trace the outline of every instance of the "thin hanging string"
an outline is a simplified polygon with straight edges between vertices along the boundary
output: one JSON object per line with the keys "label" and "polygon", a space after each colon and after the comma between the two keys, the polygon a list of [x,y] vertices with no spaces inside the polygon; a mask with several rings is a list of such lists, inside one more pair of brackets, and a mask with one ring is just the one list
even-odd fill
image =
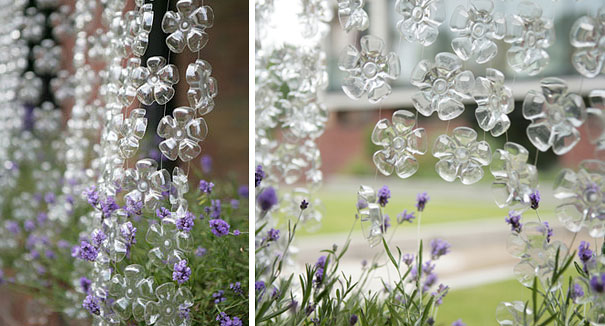
{"label": "thin hanging string", "polygon": [[508,133],[506,130],[505,134],[506,142],[509,142]]}
{"label": "thin hanging string", "polygon": [[539,153],[539,151],[536,147],[536,153],[534,161],[534,166],[538,167],[537,166],[538,159]]}

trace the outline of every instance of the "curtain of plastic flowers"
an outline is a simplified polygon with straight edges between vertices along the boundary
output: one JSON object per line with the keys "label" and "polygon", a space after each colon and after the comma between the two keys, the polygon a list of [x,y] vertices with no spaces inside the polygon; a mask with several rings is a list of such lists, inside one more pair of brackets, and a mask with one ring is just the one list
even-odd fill
{"label": "curtain of plastic flowers", "polygon": [[[256,164],[269,170],[256,172],[266,175],[262,189],[256,189],[260,196],[266,196],[276,188],[281,187],[278,209],[268,212],[263,210],[262,205],[257,205],[257,225],[277,226],[278,219],[273,212],[287,216],[297,216],[302,199],[313,203],[300,217],[301,223],[309,228],[318,227],[323,214],[321,202],[314,194],[322,182],[321,161],[319,150],[314,140],[324,132],[328,114],[320,99],[321,93],[327,85],[326,55],[321,43],[329,31],[328,23],[332,17],[332,10],[327,1],[306,0],[301,2],[279,1],[256,1],[255,89],[256,95],[255,111],[256,131]],[[285,239],[281,238],[281,243],[256,254],[256,266],[268,264],[276,254],[282,251]],[[257,245],[263,242],[263,235],[258,234]]]}
{"label": "curtain of plastic flowers", "polygon": [[[213,110],[217,87],[210,64],[201,58],[200,52],[210,40],[205,30],[213,26],[213,10],[200,0],[173,0],[175,11],[161,9],[161,30],[168,35],[163,41],[169,49],[165,56],[150,56],[144,62],[157,4],[140,0],[79,0],[63,6],[59,0],[11,1],[0,2],[1,45],[4,55],[0,60],[0,117],[0,147],[1,159],[0,188],[3,226],[0,230],[0,281],[34,296],[53,311],[60,310],[73,319],[94,318],[94,325],[141,323],[148,325],[190,325],[193,298],[188,257],[193,241],[190,233],[195,217],[187,208],[189,163],[201,153],[200,143],[209,131],[203,116]],[[179,107],[167,115],[167,103],[175,94],[175,86],[179,81],[179,68],[186,70],[188,106]],[[159,158],[150,158],[139,150],[144,138],[160,137]],[[171,53],[196,52],[198,59],[182,68],[170,63]],[[164,114],[156,130],[148,130],[147,110],[155,103]],[[160,223],[138,224],[144,211],[155,214],[157,208],[164,217]],[[178,163],[171,175],[164,167],[169,160]],[[174,282],[159,282],[158,274],[167,274]],[[30,315],[44,319],[44,312]]]}

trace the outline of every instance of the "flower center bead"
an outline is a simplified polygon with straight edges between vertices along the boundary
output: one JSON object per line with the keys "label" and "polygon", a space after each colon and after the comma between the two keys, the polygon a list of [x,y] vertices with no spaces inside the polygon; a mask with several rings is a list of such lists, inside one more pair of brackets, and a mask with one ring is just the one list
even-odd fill
{"label": "flower center bead", "polygon": [[127,289],[126,293],[128,297],[131,297],[133,293],[133,290],[129,288],[130,289]]}
{"label": "flower center bead", "polygon": [[465,162],[470,158],[468,149],[467,149],[463,147],[459,147],[454,151],[454,155],[458,162]]}
{"label": "flower center bead", "polygon": [[188,30],[190,27],[191,26],[189,22],[187,21],[183,21],[180,25],[181,30]]}
{"label": "flower center bead", "polygon": [[183,138],[184,134],[182,130],[177,130],[175,134],[175,138],[179,139],[179,140]]}
{"label": "flower center bead", "polygon": [[159,78],[158,77],[154,75],[154,77],[153,75],[150,79],[151,83],[156,84],[159,80]]}
{"label": "flower center bead", "polygon": [[447,83],[444,79],[440,78],[439,78],[435,80],[433,84],[433,90],[436,94],[440,95],[445,93],[447,90]]}
{"label": "flower center bead", "polygon": [[561,109],[557,108],[553,108],[550,112],[549,118],[552,123],[557,124],[561,122],[565,118],[565,114],[562,110],[562,107]]}
{"label": "flower center bead", "polygon": [[167,306],[165,310],[165,311],[167,315],[171,315],[173,313],[173,309],[169,306]]}
{"label": "flower center bead", "polygon": [[364,74],[366,78],[374,78],[376,75],[378,71],[378,69],[377,65],[373,62],[366,62],[363,67],[363,74]]}
{"label": "flower center bead", "polygon": [[586,189],[585,190],[583,195],[584,197],[584,201],[588,204],[592,206],[599,204],[601,199],[601,195],[599,194],[598,189],[594,189],[596,188],[591,186]]}
{"label": "flower center bead", "polygon": [[138,190],[143,193],[147,191],[149,186],[147,182],[145,181],[141,181],[138,185]]}
{"label": "flower center bead", "polygon": [[412,13],[411,15],[414,21],[418,22],[422,20],[424,15],[423,13],[423,9],[419,7],[415,7],[412,11]]}
{"label": "flower center bead", "polygon": [[406,144],[405,140],[401,137],[395,137],[393,140],[392,145],[395,150],[400,151],[404,149]]}
{"label": "flower center bead", "polygon": [[167,239],[164,241],[164,247],[170,247],[171,245],[171,241]]}
{"label": "flower center bead", "polygon": [[480,23],[476,23],[472,28],[472,33],[473,37],[477,38],[481,38],[485,35],[486,31],[486,28],[484,24]]}

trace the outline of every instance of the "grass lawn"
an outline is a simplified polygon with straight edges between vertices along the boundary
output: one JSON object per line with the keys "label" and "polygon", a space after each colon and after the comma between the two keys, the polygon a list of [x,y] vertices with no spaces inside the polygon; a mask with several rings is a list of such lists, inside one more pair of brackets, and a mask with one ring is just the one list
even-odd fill
{"label": "grass lawn", "polygon": [[[446,200],[441,199],[429,202],[422,218],[422,225],[450,222],[468,221],[486,219],[491,219],[504,220],[508,213],[508,209],[499,209],[492,200],[477,202],[474,201]],[[320,191],[318,197],[322,199],[322,203],[325,208],[325,213],[320,227],[312,232],[306,231],[304,225],[299,234],[302,236],[310,234],[324,234],[348,232],[355,218],[355,212],[356,198],[355,194]],[[391,224],[396,223],[397,215],[405,209],[415,211],[415,198],[392,199],[383,211],[391,217]],[[544,217],[555,215],[552,207],[544,207],[540,209],[540,214]]]}

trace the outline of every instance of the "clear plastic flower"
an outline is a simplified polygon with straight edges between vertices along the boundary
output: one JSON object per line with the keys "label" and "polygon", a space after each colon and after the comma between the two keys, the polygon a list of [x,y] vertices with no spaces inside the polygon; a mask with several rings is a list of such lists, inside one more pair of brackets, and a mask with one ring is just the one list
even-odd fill
{"label": "clear plastic flower", "polygon": [[[325,207],[321,202],[321,200],[314,195],[308,188],[301,187],[297,187],[291,190],[293,191],[284,192],[283,196],[280,201],[280,212],[281,212],[289,216],[298,216],[300,213],[301,226],[302,224],[307,232],[312,232],[318,230],[321,225],[321,221],[325,213]],[[302,200],[306,200],[309,204],[307,208],[301,211],[300,207]]]}
{"label": "clear plastic flower", "polygon": [[170,35],[166,38],[166,43],[171,52],[182,53],[186,45],[193,52],[197,52],[203,48],[207,43],[209,39],[205,29],[213,27],[214,17],[213,10],[207,5],[202,6],[203,0],[179,0],[176,5],[177,12],[171,11],[167,11],[164,16],[162,22],[162,30]]}
{"label": "clear plastic flower", "polygon": [[157,171],[157,162],[151,159],[142,159],[135,164],[135,168],[133,168],[126,170],[123,182],[123,186],[125,190],[129,191],[127,196],[136,201],[143,201],[146,208],[154,211],[162,198],[162,192],[168,189],[170,180],[170,174],[164,169]]}
{"label": "clear plastic flower", "polygon": [[210,112],[214,109],[214,99],[216,96],[218,91],[217,82],[215,78],[211,76],[212,70],[211,66],[206,60],[198,59],[193,63],[189,64],[186,71],[186,80],[189,85],[189,89],[187,95],[190,107],[198,111],[199,115],[204,115]]}
{"label": "clear plastic flower", "polygon": [[369,18],[367,12],[363,8],[364,4],[364,0],[338,0],[338,15],[339,21],[341,26],[347,33],[354,29],[360,31],[366,30],[369,26]]}
{"label": "clear plastic flower", "polygon": [[[513,269],[515,276],[520,283],[527,287],[531,287],[536,276],[545,288],[551,287],[550,280],[555,269],[555,263],[557,251],[559,251],[559,257],[566,257],[568,253],[567,247],[560,241],[548,241],[548,229],[543,223],[533,222],[528,222],[523,225],[520,233],[513,231],[510,235],[507,244],[507,249],[511,255],[522,259]],[[554,291],[560,286],[560,282],[551,286]],[[558,264],[562,264],[564,259],[559,259]]]}
{"label": "clear plastic flower", "polygon": [[411,84],[419,88],[421,90],[413,95],[412,100],[414,106],[419,112],[425,116],[429,116],[436,112],[441,120],[451,120],[463,113],[465,107],[462,101],[471,99],[471,92],[475,85],[475,79],[473,73],[468,70],[462,70],[462,62],[455,54],[443,52],[436,54],[434,63],[428,60],[422,60],[417,64],[412,72],[411,79]]}
{"label": "clear plastic flower", "polygon": [[133,316],[136,321],[142,322],[145,318],[145,308],[148,303],[156,299],[153,286],[154,282],[152,278],[144,278],[144,268],[140,265],[133,264],[125,267],[122,274],[114,274],[110,282],[109,293],[114,299],[112,309],[118,315],[121,320],[128,320]]}
{"label": "clear plastic flower", "polygon": [[171,269],[176,262],[185,260],[185,252],[191,249],[192,244],[192,240],[189,234],[178,230],[176,226],[175,221],[169,218],[164,218],[161,222],[150,225],[145,238],[148,243],[154,247],[148,252],[148,256],[152,264],[161,267],[168,265]]}
{"label": "clear plastic flower", "polygon": [[605,162],[605,90],[601,89],[594,89],[589,94],[589,108],[587,108],[586,130],[588,135],[589,141],[595,145],[595,157]]}
{"label": "clear plastic flower", "polygon": [[383,147],[374,153],[373,158],[374,163],[379,171],[385,175],[391,175],[395,170],[398,177],[403,178],[407,178],[415,174],[420,165],[414,155],[424,155],[427,150],[427,136],[424,128],[418,128],[414,129],[416,122],[414,113],[406,110],[399,110],[393,113],[392,120],[384,119],[379,120],[374,128],[371,136],[372,142],[376,145]]}
{"label": "clear plastic flower", "polygon": [[577,173],[570,169],[563,169],[555,180],[554,187],[554,196],[561,202],[556,208],[556,215],[564,226],[572,232],[579,232],[583,227],[587,228],[590,235],[595,238],[599,238],[605,236],[605,162],[598,160],[591,159],[580,162]]}
{"label": "clear plastic flower", "polygon": [[523,146],[510,142],[504,144],[503,149],[497,149],[494,155],[490,170],[495,179],[492,185],[492,192],[494,196],[496,204],[501,208],[508,206],[516,210],[524,210],[531,204],[530,195],[537,189],[538,183],[538,173],[535,166],[527,163],[529,152]]}
{"label": "clear plastic flower", "polygon": [[140,5],[137,10],[133,11],[130,16],[128,28],[128,33],[124,41],[130,48],[135,56],[141,57],[145,54],[149,40],[149,34],[152,28],[154,15],[153,11],[153,7],[151,3]]}
{"label": "clear plastic flower", "polygon": [[302,0],[302,11],[298,14],[299,20],[302,25],[302,36],[307,38],[312,37],[318,34],[323,35],[328,31],[329,27],[328,23],[332,20],[332,12],[329,1],[325,0]]}
{"label": "clear plastic flower", "polygon": [[394,80],[399,77],[400,71],[400,64],[398,56],[395,52],[391,52],[385,55],[385,43],[379,38],[371,35],[367,35],[362,37],[360,41],[361,47],[361,51],[357,50],[354,46],[348,45],[343,52],[340,57],[338,65],[339,69],[348,73],[343,82],[342,88],[346,95],[353,99],[360,99],[366,92],[370,103],[377,103],[391,94],[391,87],[388,83],[388,80]]}
{"label": "clear plastic flower", "polygon": [[62,112],[61,110],[56,108],[52,103],[47,101],[42,103],[39,107],[34,108],[33,115],[35,123],[35,130],[40,133],[44,135],[54,135],[58,131],[61,126]]}
{"label": "clear plastic flower", "polygon": [[188,288],[184,287],[180,287],[177,289],[174,283],[164,283],[156,288],[155,293],[157,300],[146,305],[145,310],[145,321],[148,325],[185,326],[191,325],[191,319],[181,313],[182,309],[188,309],[193,306],[193,296]]}
{"label": "clear plastic flower", "polygon": [[60,41],[64,41],[74,35],[74,23],[71,11],[72,11],[72,7],[68,5],[61,5],[58,9],[52,12],[49,16],[49,20],[52,27],[52,31],[54,38]]}
{"label": "clear plastic flower", "polygon": [[55,78],[51,79],[50,84],[52,90],[55,98],[59,103],[64,104],[69,100],[73,100],[74,95],[75,81],[72,75],[66,70],[60,70],[57,74]]}
{"label": "clear plastic flower", "polygon": [[450,27],[458,36],[451,41],[452,48],[459,58],[465,61],[471,59],[480,64],[487,63],[495,57],[498,51],[498,47],[494,40],[502,40],[506,31],[506,21],[504,16],[499,13],[494,13],[494,5],[492,0],[478,0],[480,1],[469,2],[471,7],[467,9],[461,5],[455,8],[450,21]]}
{"label": "clear plastic flower", "polygon": [[507,115],[511,113],[514,109],[514,98],[511,89],[504,85],[505,77],[503,73],[496,69],[490,68],[486,68],[486,77],[477,77],[473,92],[473,96],[478,106],[475,112],[476,119],[480,127],[486,131],[490,131],[493,136],[497,137],[505,133],[511,125],[510,120]]}
{"label": "clear plastic flower", "polygon": [[397,29],[401,35],[409,42],[417,42],[423,46],[428,46],[435,42],[439,33],[438,27],[444,22],[446,18],[445,5],[443,0],[398,0],[395,5],[395,11],[403,17],[397,24]]}
{"label": "clear plastic flower", "polygon": [[496,311],[496,319],[500,326],[530,326],[533,321],[532,311],[524,302],[520,301],[515,301],[511,302],[502,302],[497,306]]}
{"label": "clear plastic flower", "polygon": [[516,14],[513,15],[508,27],[508,32],[504,41],[512,45],[507,52],[507,60],[509,65],[514,71],[527,73],[528,75],[533,76],[541,72],[549,62],[549,55],[545,50],[555,42],[555,33],[552,20],[548,19],[542,17],[543,11],[535,2],[524,1],[519,4]]}
{"label": "clear plastic flower", "polygon": [[33,47],[34,63],[34,67],[35,71],[39,74],[53,74],[57,72],[61,67],[61,62],[62,52],[61,47],[56,45],[52,39],[44,39],[40,44]]}
{"label": "clear plastic flower", "polygon": [[302,139],[309,137],[313,139],[317,138],[324,132],[326,123],[328,119],[328,113],[327,109],[323,104],[319,102],[315,96],[292,96],[287,99],[283,99],[276,103],[276,107],[280,108],[283,113],[281,121],[284,132],[286,137],[292,137]]}
{"label": "clear plastic flower", "polygon": [[140,58],[133,57],[128,59],[125,67],[122,67],[121,58],[115,58],[113,63],[109,71],[111,82],[106,85],[107,89],[107,94],[110,98],[106,100],[109,104],[116,99],[122,106],[129,106],[133,102],[137,95],[136,81],[133,79],[134,73],[140,66],[141,62]]}
{"label": "clear plastic flower", "polygon": [[132,157],[138,149],[140,140],[144,137],[147,126],[147,118],[145,118],[146,110],[142,108],[136,108],[131,111],[128,118],[125,119],[121,125],[119,145],[120,153],[124,159]]}
{"label": "clear plastic flower", "polygon": [[383,236],[383,226],[384,220],[381,206],[378,202],[378,197],[374,189],[365,185],[361,185],[357,194],[358,199],[357,208],[358,213],[357,217],[360,219],[364,236],[369,242],[371,248],[379,244]]}
{"label": "clear plastic flower", "polygon": [[186,162],[191,160],[199,155],[201,148],[198,143],[205,139],[208,132],[208,128],[204,119],[200,117],[194,119],[195,113],[190,107],[180,107],[173,110],[173,117],[168,115],[163,117],[158,124],[157,134],[166,139],[159,144],[160,151],[170,160],[176,160],[177,157]]}
{"label": "clear plastic flower", "polygon": [[147,67],[136,67],[133,71],[131,77],[136,85],[139,85],[137,89],[137,97],[144,105],[150,105],[155,101],[161,105],[166,104],[174,95],[173,85],[177,84],[179,80],[178,68],[172,64],[166,64],[166,58],[159,56],[154,56],[147,59]]}
{"label": "clear plastic flower", "polygon": [[174,167],[172,175],[172,185],[170,193],[170,202],[173,206],[173,210],[177,208],[183,207],[187,209],[188,204],[184,196],[189,190],[188,177],[182,169],[178,167]]}
{"label": "clear plastic flower", "polygon": [[458,127],[453,130],[452,136],[443,134],[437,138],[432,149],[433,156],[439,159],[435,166],[435,168],[440,177],[449,182],[453,182],[456,178],[460,178],[461,182],[466,185],[475,183],[483,177],[484,172],[482,167],[490,164],[492,158],[490,145],[485,141],[477,141],[477,134],[473,129],[466,127]]}
{"label": "clear plastic flower", "polygon": [[532,122],[527,129],[527,135],[529,139],[536,148],[542,152],[546,151],[552,146],[553,152],[558,155],[562,155],[570,151],[580,140],[580,134],[577,128],[582,125],[586,118],[586,111],[584,102],[581,96],[577,94],[568,92],[567,84],[561,79],[551,77],[541,80],[542,93],[531,90],[527,94],[523,103],[523,116]]}
{"label": "clear plastic flower", "polygon": [[21,32],[21,37],[26,40],[32,42],[37,42],[41,40],[44,35],[45,29],[46,19],[45,15],[37,10],[36,7],[30,7],[25,10],[25,16],[22,17]]}
{"label": "clear plastic flower", "polygon": [[37,104],[40,99],[42,87],[42,80],[36,76],[34,72],[28,71],[24,73],[23,77],[20,81],[19,91],[19,98],[23,101],[28,104]]}
{"label": "clear plastic flower", "polygon": [[605,42],[605,7],[601,7],[594,16],[590,15],[584,16],[575,21],[571,28],[570,37],[570,43],[576,49],[573,54],[571,60],[572,64],[577,71],[584,76],[589,78],[593,78],[600,74],[603,70],[603,64],[605,60],[605,49],[602,47]]}

